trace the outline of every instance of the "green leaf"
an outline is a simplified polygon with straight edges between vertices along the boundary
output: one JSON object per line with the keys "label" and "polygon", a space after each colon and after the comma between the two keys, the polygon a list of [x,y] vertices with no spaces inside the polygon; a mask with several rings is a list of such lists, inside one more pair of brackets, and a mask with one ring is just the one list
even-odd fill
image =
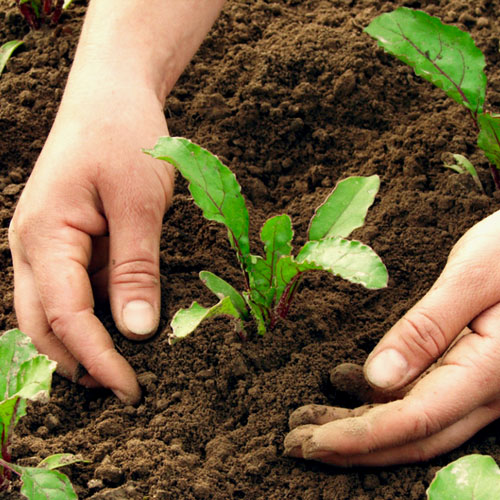
{"label": "green leaf", "polygon": [[73,0],[65,0],[63,4],[63,9],[67,9],[73,2]]}
{"label": "green leaf", "polygon": [[477,142],[479,147],[481,148],[490,162],[492,162],[500,171],[500,115],[494,114],[484,113],[478,116],[478,122],[480,129]]}
{"label": "green leaf", "polygon": [[264,307],[267,312],[274,299],[276,292],[271,268],[267,260],[259,256],[251,255],[249,270],[249,275],[250,297],[255,303]]}
{"label": "green leaf", "polygon": [[17,393],[20,397],[34,401],[47,402],[49,398],[52,376],[57,366],[57,363],[48,359],[46,355],[37,355],[36,357],[25,362],[21,366],[18,375],[18,385],[19,389]]}
{"label": "green leaf", "polygon": [[492,457],[476,454],[472,454],[463,457],[451,463],[439,471],[427,490],[428,500],[489,500],[500,498],[500,470]]}
{"label": "green leaf", "polygon": [[446,94],[457,102],[465,106],[475,114],[482,112],[485,98],[486,76],[484,72],[485,62],[484,55],[476,46],[470,35],[453,26],[443,24],[440,20],[421,11],[403,7],[377,17],[364,30],[377,40],[380,46],[399,59],[414,68],[415,73],[442,89]]}
{"label": "green leaf", "polygon": [[22,482],[21,493],[30,500],[77,500],[78,498],[67,476],[58,471],[54,470],[41,469],[29,467],[23,467],[15,466],[22,470],[21,477]]}
{"label": "green leaf", "polygon": [[472,178],[478,188],[481,192],[485,192],[476,170],[474,166],[467,158],[460,154],[453,154],[453,157],[456,163],[457,164],[445,164],[444,166],[460,174],[468,173]]}
{"label": "green leaf", "polygon": [[1,436],[0,448],[9,444],[11,432],[20,418],[26,414],[26,403],[18,397],[13,397],[10,399],[0,402],[0,438]]}
{"label": "green leaf", "polygon": [[280,296],[276,296],[276,287],[277,283],[276,272],[276,268],[279,261],[282,257],[290,255],[292,248],[291,243],[293,236],[293,232],[290,217],[285,214],[269,218],[263,225],[260,236],[263,243],[266,256],[265,259],[259,256],[251,256],[251,264],[249,268],[249,277],[250,281],[251,297],[257,304],[261,304],[268,310],[271,306],[274,300],[278,300]]}
{"label": "green leaf", "polygon": [[76,455],[69,453],[59,453],[47,457],[40,462],[37,466],[37,468],[41,468],[51,470],[76,463],[84,462],[89,464],[89,461],[84,459],[78,455]]}
{"label": "green leaf", "polygon": [[237,319],[237,331],[244,331],[242,318],[238,311],[233,304],[230,297],[226,297],[218,303],[210,308],[206,308],[195,302],[187,309],[181,309],[175,314],[171,322],[171,327],[173,331],[169,338],[169,343],[172,345],[180,339],[185,337],[194,331],[201,322],[212,317],[222,315],[226,315]]}
{"label": "green leaf", "polygon": [[56,368],[56,363],[50,360],[44,355],[38,354],[30,339],[18,329],[5,332],[0,338],[0,426],[4,445],[7,441],[11,432],[11,426],[17,424],[18,420],[26,414],[25,405],[25,399],[41,401],[47,400],[49,396],[52,375]]}
{"label": "green leaf", "polygon": [[299,271],[319,269],[326,270],[351,282],[361,284],[367,288],[372,289],[384,288],[387,284],[388,278],[387,269],[377,254],[369,247],[358,241],[351,241],[336,237],[317,241],[307,242],[301,250],[295,260],[300,264]]}
{"label": "green leaf", "polygon": [[241,193],[241,189],[233,173],[215,156],[206,150],[184,138],[161,137],[153,149],[144,151],[154,157],[171,163],[189,181],[189,189],[196,203],[202,210],[205,218],[222,223],[227,227],[230,243],[237,253],[241,263],[245,268],[249,257],[249,238],[248,234],[249,218],[244,199]]}
{"label": "green leaf", "polygon": [[11,329],[0,336],[0,400],[5,400],[17,393],[19,389],[17,376],[23,363],[37,356],[38,352],[27,336],[18,329]]}
{"label": "green leaf", "polygon": [[199,275],[203,283],[221,300],[226,297],[229,297],[242,318],[247,319],[248,315],[248,311],[245,300],[235,288],[224,280],[216,275],[208,271],[201,271]]}
{"label": "green leaf", "polygon": [[[297,263],[292,256],[285,256],[278,261],[277,269],[276,274],[277,278],[276,291],[276,297],[278,301],[282,296],[286,288],[296,275],[303,271],[305,271],[307,266],[300,267],[304,265]],[[311,270],[316,268],[317,267],[312,267]]]}
{"label": "green leaf", "polygon": [[262,310],[257,303],[256,303],[251,299],[249,294],[245,292],[244,296],[250,309],[257,326],[257,330],[258,334],[262,336],[266,333],[267,329],[267,322]]}
{"label": "green leaf", "polygon": [[261,231],[261,239],[264,244],[264,247],[266,255],[266,261],[274,272],[277,262],[281,256],[290,255],[292,248],[291,243],[293,236],[293,232],[290,217],[285,214],[273,217],[267,220],[264,224]]}
{"label": "green leaf", "polygon": [[18,40],[13,40],[3,44],[0,48],[0,75],[1,75],[8,61],[12,55],[16,48],[23,44],[25,42]]}
{"label": "green leaf", "polygon": [[335,188],[316,212],[311,221],[309,232],[309,240],[319,240],[336,236],[345,238],[355,229],[363,225],[367,212],[374,200],[380,185],[380,178],[376,175],[368,177],[350,177],[339,182]]}

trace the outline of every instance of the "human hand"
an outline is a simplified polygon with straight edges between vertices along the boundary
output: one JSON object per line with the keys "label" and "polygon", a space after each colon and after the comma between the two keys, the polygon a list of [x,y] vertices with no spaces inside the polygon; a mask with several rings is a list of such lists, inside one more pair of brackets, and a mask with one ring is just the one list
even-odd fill
{"label": "human hand", "polygon": [[[365,364],[364,374],[370,384],[385,393],[404,397],[387,403],[363,406],[353,410],[315,405],[299,408],[290,417],[291,432],[285,437],[285,454],[319,461],[339,466],[381,466],[427,460],[459,446],[485,426],[500,416],[500,265],[499,256],[500,246],[500,210],[474,226],[456,244],[441,275],[427,294],[388,332],[369,356]],[[429,371],[425,372],[436,360],[440,360]]]}
{"label": "human hand", "polygon": [[18,203],[9,231],[14,270],[14,301],[20,329],[31,337],[36,347],[58,363],[58,372],[70,378],[80,378],[79,363],[88,371],[79,381],[89,387],[102,386],[110,388],[125,403],[137,403],[141,394],[133,369],[115,349],[108,333],[94,313],[94,296],[109,297],[113,317],[119,330],[130,339],[146,339],[157,330],[160,311],[159,243],[163,216],[172,196],[173,172],[169,166],[142,153],[141,148],[153,147],[159,137],[168,134],[161,103],[154,93],[144,88],[119,88],[115,83],[106,88],[101,82],[98,88],[81,88],[64,98],[51,132]]}

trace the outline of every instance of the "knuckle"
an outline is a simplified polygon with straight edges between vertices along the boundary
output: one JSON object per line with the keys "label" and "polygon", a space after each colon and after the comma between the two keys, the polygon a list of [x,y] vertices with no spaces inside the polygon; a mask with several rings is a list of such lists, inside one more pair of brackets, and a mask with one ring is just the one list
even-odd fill
{"label": "knuckle", "polygon": [[88,374],[96,380],[101,380],[103,373],[105,373],[109,366],[109,359],[116,355],[116,350],[112,347],[108,349],[100,352],[97,355],[90,359],[86,360],[85,364],[85,368]]}
{"label": "knuckle", "polygon": [[401,319],[405,324],[405,332],[403,339],[407,347],[418,355],[424,354],[427,359],[436,359],[445,351],[448,345],[448,340],[444,332],[437,321],[423,311],[412,311]]}
{"label": "knuckle", "polygon": [[43,232],[41,228],[44,222],[43,217],[33,214],[29,215],[27,214],[21,215],[16,213],[9,225],[8,236],[10,244],[15,246],[20,245],[24,247],[31,245],[36,246],[34,242]]}
{"label": "knuckle", "polygon": [[156,288],[159,283],[159,269],[155,262],[151,259],[135,259],[137,260],[123,262],[113,265],[110,278],[110,286],[118,286],[135,288],[139,286],[142,288]]}
{"label": "knuckle", "polygon": [[419,439],[426,438],[435,434],[442,430],[442,426],[437,415],[432,415],[425,407],[422,402],[415,400],[414,401],[418,409],[412,417],[413,421],[413,428],[411,433],[412,439]]}
{"label": "knuckle", "polygon": [[79,323],[79,316],[89,314],[89,311],[92,315],[94,310],[90,309],[77,312],[73,311],[68,312],[66,311],[53,310],[50,308],[46,308],[46,315],[49,326],[59,340],[66,346],[68,337],[70,334],[71,336],[72,326]]}

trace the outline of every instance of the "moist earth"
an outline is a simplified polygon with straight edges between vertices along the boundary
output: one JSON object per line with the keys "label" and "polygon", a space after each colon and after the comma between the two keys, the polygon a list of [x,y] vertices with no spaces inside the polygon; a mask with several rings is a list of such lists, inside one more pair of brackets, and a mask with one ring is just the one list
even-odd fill
{"label": "moist earth", "polygon": [[[500,461],[499,424],[493,423],[455,451],[422,464],[368,469],[340,469],[282,456],[290,412],[303,404],[356,405],[360,402],[333,387],[329,372],[342,362],[362,363],[384,333],[427,291],[442,270],[451,247],[467,229],[498,208],[500,197],[491,180],[488,162],[475,145],[476,132],[464,109],[378,47],[362,30],[376,15],[403,5],[425,11],[470,32],[487,59],[488,103],[493,110],[500,109],[499,1],[259,0],[252,2],[231,0],[166,102],[165,110],[171,134],[185,136],[214,152],[236,173],[249,206],[252,251],[260,252],[259,230],[269,216],[286,213],[292,217],[296,248],[305,241],[309,217],[339,179],[352,175],[380,175],[382,187],[364,225],[352,235],[375,248],[391,274],[388,288],[371,292],[322,272],[306,277],[288,319],[263,338],[252,334],[245,342],[235,335],[229,320],[213,319],[188,338],[172,347],[167,341],[170,320],[176,310],[198,300],[206,306],[216,302],[198,279],[199,270],[213,270],[239,287],[238,265],[221,226],[205,220],[190,198],[185,182],[178,178],[175,198],[165,217],[161,247],[162,317],[159,333],[147,343],[133,343],[118,335],[106,304],[96,309],[121,351],[138,373],[145,396],[138,407],[124,406],[106,391],[88,391],[56,375],[49,404],[29,406],[29,414],[22,419],[13,446],[13,460],[29,466],[49,454],[63,452],[79,453],[90,462],[65,468],[81,499],[241,499],[368,500],[421,499],[438,468],[467,453],[489,454]],[[13,273],[7,238],[8,225],[16,203],[54,119],[75,50],[87,2],[75,1],[56,27],[30,32],[12,1],[0,0],[0,44],[15,38],[25,40],[0,77],[0,287],[0,329],[5,330],[17,326],[13,305]],[[486,193],[479,192],[470,177],[443,168],[451,153],[465,154],[477,168]],[[17,494],[8,491],[0,497],[15,499]]]}

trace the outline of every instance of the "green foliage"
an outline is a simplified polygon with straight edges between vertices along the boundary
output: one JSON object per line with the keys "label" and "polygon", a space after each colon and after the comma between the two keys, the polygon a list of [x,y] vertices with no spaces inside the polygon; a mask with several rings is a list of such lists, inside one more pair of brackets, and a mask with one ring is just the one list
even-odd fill
{"label": "green foliage", "polygon": [[12,55],[16,48],[23,44],[25,42],[18,40],[13,40],[3,44],[0,48],[0,75],[1,75],[8,61]]}
{"label": "green foliage", "polygon": [[453,26],[443,24],[440,20],[421,11],[402,7],[377,17],[364,29],[368,34],[375,38],[383,49],[415,69],[416,74],[431,82],[457,102],[465,107],[480,132],[478,138],[478,145],[493,164],[491,171],[496,187],[500,190],[500,163],[499,118],[484,111],[487,78],[484,72],[485,62],[484,55],[476,46],[470,35]]}
{"label": "green foliage", "polygon": [[373,289],[385,287],[388,279],[386,267],[372,249],[362,243],[344,239],[355,229],[363,224],[368,208],[373,202],[380,183],[378,176],[364,177],[352,177],[341,181],[318,209],[312,219],[309,231],[309,240],[294,258],[292,254],[293,231],[290,217],[285,214],[272,217],[264,223],[260,235],[264,250],[263,255],[250,254],[249,235],[249,216],[241,190],[234,174],[213,155],[199,146],[183,138],[161,137],[153,149],[144,151],[154,157],[172,163],[189,182],[189,189],[196,205],[200,208],[207,219],[222,223],[227,229],[230,244],[235,251],[243,273],[246,287],[245,292],[241,293],[223,279],[210,272],[202,271],[199,276],[206,285],[220,300],[214,307],[206,308],[194,302],[190,308],[178,311],[172,321],[171,343],[191,333],[204,319],[223,314],[233,318],[237,331],[244,335],[244,322],[253,316],[259,335],[272,330],[278,320],[286,316],[304,272],[316,270],[327,271],[350,281]]}
{"label": "green foliage", "polygon": [[0,338],[0,428],[1,442],[0,465],[0,489],[6,488],[12,471],[20,475],[23,483],[21,491],[29,500],[48,499],[77,499],[76,495],[67,477],[54,469],[82,460],[72,454],[64,454],[54,455],[43,460],[37,468],[25,467],[10,463],[10,443],[15,426],[21,417],[26,414],[26,400],[43,402],[48,400],[53,372],[56,368],[56,363],[50,360],[44,355],[38,354],[30,339],[19,330],[15,329],[5,332]]}
{"label": "green foliage", "polygon": [[500,470],[492,457],[477,454],[473,454],[462,457],[438,471],[427,491],[428,500],[490,500],[500,498]]}
{"label": "green foliage", "polygon": [[390,13],[383,14],[373,20],[365,31],[378,40],[380,46],[399,59],[414,68],[416,74],[424,78],[443,90],[458,103],[463,105],[476,114],[482,112],[484,103],[486,87],[486,77],[484,73],[485,61],[483,54],[476,46],[470,35],[453,26],[443,24],[440,20],[421,11],[401,7]]}

